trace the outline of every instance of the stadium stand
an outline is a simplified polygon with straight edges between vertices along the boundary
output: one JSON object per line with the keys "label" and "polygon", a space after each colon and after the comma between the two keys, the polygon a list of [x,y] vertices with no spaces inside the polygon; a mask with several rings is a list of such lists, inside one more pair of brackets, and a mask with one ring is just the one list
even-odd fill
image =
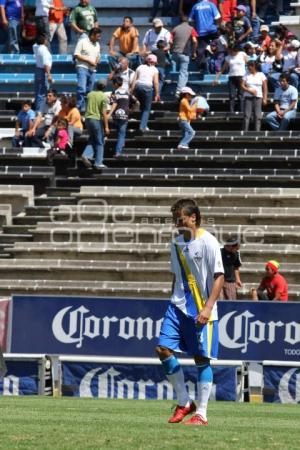
{"label": "stadium stand", "polygon": [[[258,282],[266,260],[277,257],[282,263],[281,272],[289,282],[290,299],[298,300],[299,295],[300,215],[299,114],[293,124],[293,129],[279,134],[266,130],[244,133],[242,129],[242,114],[228,114],[227,75],[221,77],[219,85],[212,87],[213,76],[191,72],[189,86],[204,95],[209,103],[211,113],[193,123],[197,133],[189,151],[176,150],[180,135],[176,121],[178,105],[174,100],[177,73],[174,66],[169,73],[162,102],[152,104],[148,131],[142,136],[138,136],[139,113],[132,113],[129,123],[125,151],[119,160],[112,158],[116,135],[113,129],[105,145],[105,163],[109,166],[97,174],[83,167],[79,161],[55,156],[54,166],[48,167],[45,150],[37,149],[11,149],[12,127],[23,100],[33,97],[33,79],[34,59],[32,55],[0,55],[0,220],[1,224],[0,245],[0,294],[30,293],[106,295],[141,297],[168,297],[171,286],[168,264],[171,229],[169,207],[180,196],[192,196],[198,200],[203,214],[204,225],[215,231],[221,241],[228,232],[241,234],[242,272],[244,285],[239,298],[248,298],[249,287]],[[104,50],[112,31],[120,24],[123,15],[131,13],[142,37],[149,27],[148,18],[152,1],[93,1],[98,10]],[[76,84],[72,54],[66,55],[54,55],[53,86],[60,92],[74,92]],[[79,158],[88,139],[85,131],[74,145]],[[98,77],[108,75],[108,57],[103,54]],[[67,6],[74,6],[74,1],[64,1]],[[270,103],[265,111],[271,111],[274,106]]]}

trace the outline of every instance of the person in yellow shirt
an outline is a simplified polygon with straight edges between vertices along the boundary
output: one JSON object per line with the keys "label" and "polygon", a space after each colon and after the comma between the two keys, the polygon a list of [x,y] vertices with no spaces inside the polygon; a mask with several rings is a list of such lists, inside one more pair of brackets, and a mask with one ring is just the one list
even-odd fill
{"label": "person in yellow shirt", "polygon": [[181,129],[183,133],[182,138],[178,145],[177,149],[189,149],[189,144],[196,134],[194,130],[191,125],[191,120],[194,120],[196,117],[196,113],[197,105],[195,102],[192,106],[191,100],[196,94],[192,89],[188,87],[184,87],[180,92],[179,120],[179,124]]}
{"label": "person in yellow shirt", "polygon": [[[115,68],[119,61],[119,57],[125,56],[129,59],[129,63],[131,68],[136,68],[140,64],[139,51],[139,45],[138,41],[139,37],[139,33],[137,29],[133,24],[133,19],[129,16],[124,16],[122,25],[115,30],[109,43],[109,62],[111,70]],[[115,48],[116,41],[118,41],[119,47],[119,51],[116,51]]]}

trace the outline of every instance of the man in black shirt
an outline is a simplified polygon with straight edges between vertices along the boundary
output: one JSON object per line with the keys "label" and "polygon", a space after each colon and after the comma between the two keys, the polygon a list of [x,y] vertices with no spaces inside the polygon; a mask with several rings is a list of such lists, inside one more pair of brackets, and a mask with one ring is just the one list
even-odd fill
{"label": "man in black shirt", "polygon": [[237,236],[230,236],[226,241],[223,248],[221,250],[222,257],[224,269],[224,276],[225,280],[223,288],[221,292],[221,299],[228,300],[237,300],[237,288],[242,287],[242,283],[240,277],[239,269],[242,265],[239,252],[240,244],[239,240]]}

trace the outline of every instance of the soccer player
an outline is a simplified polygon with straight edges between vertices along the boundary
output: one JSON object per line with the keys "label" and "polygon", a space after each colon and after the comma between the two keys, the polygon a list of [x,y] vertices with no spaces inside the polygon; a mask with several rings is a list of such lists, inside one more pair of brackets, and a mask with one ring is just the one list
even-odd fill
{"label": "soccer player", "polygon": [[[169,423],[180,423],[188,414],[195,413],[192,417],[183,423],[187,425],[208,425],[206,412],[209,397],[211,392],[213,376],[209,359],[217,359],[218,341],[217,301],[224,282],[224,271],[219,243],[216,238],[200,226],[201,218],[200,211],[195,201],[191,199],[180,199],[172,206],[171,211],[175,225],[178,229],[179,235],[171,242],[171,270],[174,275],[171,301],[166,312],[161,329],[158,345],[156,350],[168,379],[176,392],[178,403],[173,415],[169,420]],[[198,371],[198,381],[197,385],[198,397],[198,406],[190,398],[185,385],[183,371],[174,353],[177,351],[185,352],[194,358]]]}

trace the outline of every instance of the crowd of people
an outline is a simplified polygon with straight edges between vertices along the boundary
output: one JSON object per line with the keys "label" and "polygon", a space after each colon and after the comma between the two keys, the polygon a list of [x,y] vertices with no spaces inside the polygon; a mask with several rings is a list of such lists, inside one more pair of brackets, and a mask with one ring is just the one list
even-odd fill
{"label": "crowd of people", "polygon": [[[67,45],[64,17],[68,17],[69,24],[78,37],[74,52],[75,69],[77,77],[76,100],[77,113],[85,119],[89,138],[89,147],[84,153],[83,163],[90,168],[92,156],[95,161],[95,168],[103,167],[103,149],[105,134],[109,134],[109,119],[114,121],[118,134],[115,156],[120,157],[124,146],[128,120],[131,110],[139,105],[141,113],[138,133],[142,134],[149,130],[148,125],[152,101],[160,101],[163,91],[166,74],[171,67],[177,66],[178,74],[175,96],[179,101],[178,123],[182,131],[182,136],[177,149],[187,149],[195,134],[191,121],[209,111],[209,105],[187,85],[189,81],[189,69],[193,63],[200,77],[207,73],[215,75],[214,86],[219,83],[223,74],[228,74],[229,111],[233,113],[237,111],[244,113],[244,130],[248,131],[253,117],[255,130],[260,132],[264,106],[268,104],[268,90],[274,91],[274,110],[265,116],[265,122],[271,130],[284,131],[296,116],[300,70],[300,43],[295,35],[280,24],[272,33],[261,17],[266,11],[265,2],[227,0],[163,1],[163,9],[172,13],[173,29],[168,29],[160,18],[151,17],[152,25],[139,42],[139,32],[132,17],[126,16],[111,36],[109,44],[109,65],[112,96],[100,95],[104,99],[96,112],[88,103],[103,87],[103,80],[95,86],[98,65],[101,59],[101,22],[94,7],[87,0],[83,0],[71,11],[63,5],[63,0],[37,0],[34,23],[37,31],[37,37],[33,49],[36,58],[35,81],[35,110],[37,116],[31,130],[22,128],[27,145],[37,145],[35,130],[39,127],[38,118],[47,106],[47,98],[52,82],[52,63],[51,40],[57,35],[60,53],[66,53]],[[1,21],[8,27],[8,49],[12,52],[19,51],[10,28],[15,22],[11,20],[14,10],[15,18],[19,17],[18,25],[25,24],[24,9],[20,0],[0,0]],[[74,124],[70,123],[67,117],[62,117],[68,121],[67,131],[71,135],[67,145],[72,145],[74,134]],[[92,131],[90,120],[101,119],[101,125]],[[160,2],[154,1],[151,16],[157,13]],[[82,130],[82,120],[78,120],[75,128]],[[17,139],[20,127],[18,123],[14,142],[21,142]],[[56,126],[57,113],[51,126]],[[46,146],[50,139],[46,134]]]}

